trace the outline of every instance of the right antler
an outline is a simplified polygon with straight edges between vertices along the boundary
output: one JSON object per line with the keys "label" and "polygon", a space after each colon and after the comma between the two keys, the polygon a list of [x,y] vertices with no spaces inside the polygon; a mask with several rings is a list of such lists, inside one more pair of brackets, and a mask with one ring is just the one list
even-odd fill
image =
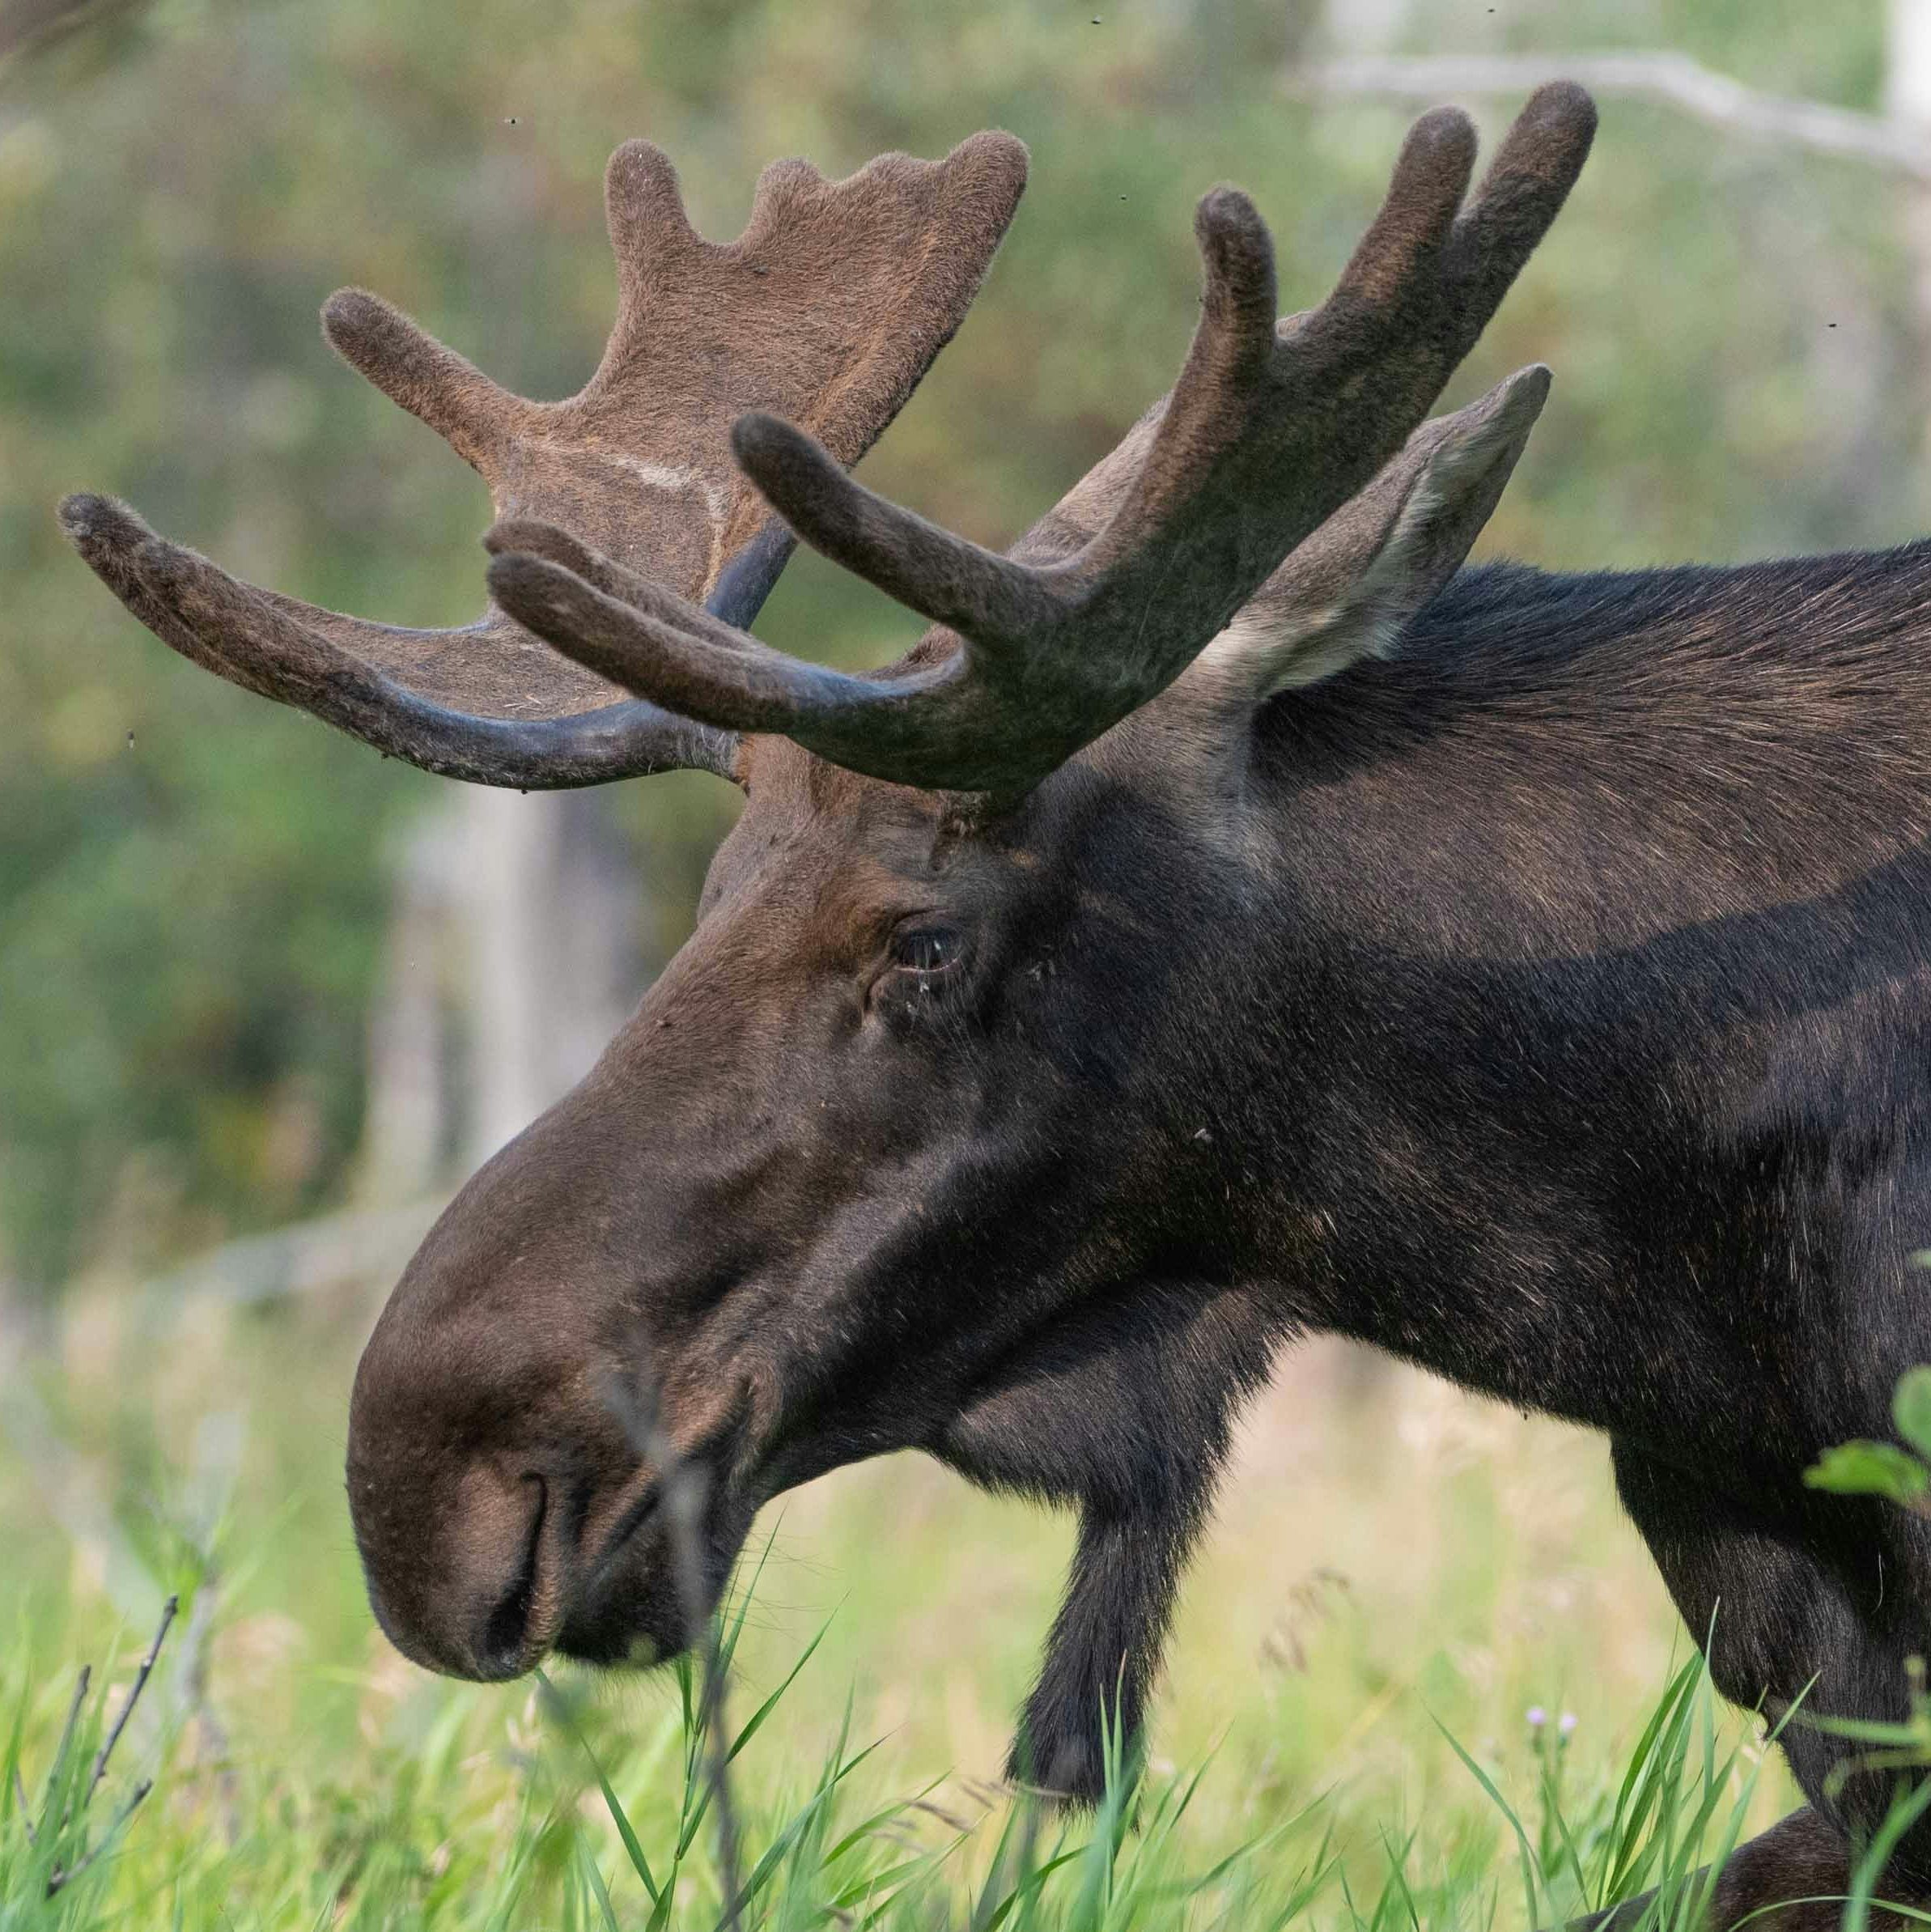
{"label": "right antler", "polygon": [[1203,315],[1181,378],[1161,410],[1006,558],[943,531],[854,483],[812,436],[769,414],[747,414],[732,432],[739,461],[794,530],[825,554],[944,627],[885,673],[852,677],[773,653],[725,622],[524,520],[491,533],[493,593],[531,629],[600,674],[722,728],[783,734],[830,760],[874,776],[925,788],[1008,793],[1029,787],[1174,680],[1305,537],[1371,478],[1420,422],[1561,206],[1591,145],[1595,109],[1580,87],[1553,83],[1531,97],[1466,210],[1476,138],[1466,115],[1441,108],[1410,130],[1383,207],[1324,305],[1277,325],[1271,241],[1248,197],[1224,188],[1202,201],[1195,225],[1207,270]]}
{"label": "right antler", "polygon": [[[761,176],[748,227],[730,244],[705,242],[687,221],[670,162],[647,142],[629,142],[612,157],[605,183],[609,223],[619,272],[618,318],[601,365],[580,394],[562,403],[534,403],[509,393],[372,294],[345,290],[324,311],[328,339],[360,372],[447,439],[488,482],[498,518],[533,517],[580,534],[623,571],[735,626],[749,624],[788,556],[793,541],[732,462],[728,426],[745,410],[775,410],[810,425],[838,463],[855,462],[890,420],[964,316],[1025,185],[1025,151],[1012,137],[985,133],[935,163],[890,154],[835,184],[800,160],[774,164]],[[530,788],[584,785],[678,766],[729,772],[735,746],[728,732],[637,699],[552,651],[497,609],[466,628],[419,631],[365,622],[240,582],[197,554],[160,539],[123,504],[80,495],[62,504],[62,524],[85,558],[136,616],[176,650],[232,682],[310,711],[388,753],[444,775]]]}

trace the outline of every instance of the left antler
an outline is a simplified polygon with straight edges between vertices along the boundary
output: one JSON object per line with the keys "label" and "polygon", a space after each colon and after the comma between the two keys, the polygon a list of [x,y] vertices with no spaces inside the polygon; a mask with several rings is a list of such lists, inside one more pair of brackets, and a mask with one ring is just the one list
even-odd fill
{"label": "left antler", "polygon": [[[486,478],[498,518],[533,517],[580,535],[628,575],[734,626],[750,622],[793,544],[732,461],[728,427],[743,410],[776,410],[811,426],[835,464],[855,462],[890,420],[962,318],[1022,191],[1026,153],[1012,137],[986,133],[936,163],[890,154],[838,183],[800,161],[776,163],[761,176],[748,227],[728,245],[706,242],[687,221],[670,162],[648,142],[626,142],[609,163],[605,201],[619,274],[618,316],[602,363],[580,394],[561,403],[535,403],[510,393],[374,295],[343,291],[324,310],[328,339],[360,372],[441,435]],[[547,648],[498,609],[458,630],[415,630],[366,622],[240,582],[200,555],[159,538],[123,504],[82,495],[62,505],[63,526],[86,559],[135,615],[176,649],[235,683],[307,710],[387,752],[436,771],[478,782],[533,788],[585,785],[679,766],[729,772],[735,748],[728,732],[634,698]]]}
{"label": "left antler", "polygon": [[1229,188],[1207,196],[1195,220],[1206,271],[1203,315],[1178,384],[1140,437],[1137,464],[1110,459],[1008,557],[991,554],[857,486],[810,435],[766,413],[746,415],[732,432],[739,461],[793,529],[813,546],[944,628],[885,673],[850,677],[776,654],[659,586],[620,577],[526,520],[492,533],[492,592],[531,629],[597,673],[721,728],[783,734],[832,761],[881,778],[927,788],[1007,792],[1027,788],[1171,682],[1305,537],[1372,478],[1420,422],[1563,204],[1591,145],[1595,109],[1579,87],[1554,83],[1526,104],[1472,202],[1462,206],[1476,148],[1473,126],[1459,111],[1435,110],[1410,130],[1382,208],[1325,304],[1277,325],[1271,244],[1250,200]]}

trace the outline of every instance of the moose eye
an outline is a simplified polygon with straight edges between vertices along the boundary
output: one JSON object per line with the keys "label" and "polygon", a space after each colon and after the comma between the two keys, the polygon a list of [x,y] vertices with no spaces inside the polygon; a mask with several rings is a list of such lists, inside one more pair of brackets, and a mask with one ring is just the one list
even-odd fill
{"label": "moose eye", "polygon": [[956,966],[964,953],[963,936],[955,928],[940,926],[923,926],[903,931],[894,936],[892,946],[893,965],[926,979],[943,974]]}

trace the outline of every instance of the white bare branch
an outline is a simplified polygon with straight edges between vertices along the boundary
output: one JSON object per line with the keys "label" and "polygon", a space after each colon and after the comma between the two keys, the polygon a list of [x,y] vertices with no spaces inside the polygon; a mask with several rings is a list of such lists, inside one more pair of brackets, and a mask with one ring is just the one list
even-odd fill
{"label": "white bare branch", "polygon": [[1298,98],[1377,97],[1403,100],[1527,91],[1544,80],[1571,79],[1599,95],[1635,96],[1666,103],[1717,127],[1861,161],[1918,180],[1931,181],[1931,137],[1910,123],[1808,100],[1759,92],[1674,51],[1634,51],[1622,53],[1479,56],[1363,57],[1297,64],[1283,76],[1284,90]]}

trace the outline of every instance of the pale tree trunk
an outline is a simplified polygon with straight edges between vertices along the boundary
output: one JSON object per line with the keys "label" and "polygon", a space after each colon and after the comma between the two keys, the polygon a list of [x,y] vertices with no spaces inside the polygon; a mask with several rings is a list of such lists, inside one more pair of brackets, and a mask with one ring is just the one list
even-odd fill
{"label": "pale tree trunk", "polygon": [[387,966],[371,1021],[362,1196],[377,1201],[413,1200],[472,1170],[525,1127],[583,1076],[640,996],[647,975],[639,939],[636,879],[599,798],[589,793],[530,794],[464,786],[413,833],[397,870]]}
{"label": "pale tree trunk", "polygon": [[446,937],[452,917],[451,885],[456,867],[456,825],[448,813],[437,813],[412,830],[397,867],[384,966],[370,1016],[367,1064],[367,1103],[362,1139],[360,1195],[383,1204],[418,1199],[440,1185],[454,1150],[454,1098],[449,1090],[453,1060]]}
{"label": "pale tree trunk", "polygon": [[564,831],[554,807],[560,795],[525,796],[477,787],[464,792],[459,807],[462,849],[459,878],[468,969],[470,1070],[469,1158],[485,1158],[522,1129],[554,1097],[548,1081],[550,922],[555,911],[550,882]]}
{"label": "pale tree trunk", "polygon": [[585,792],[524,794],[475,787],[466,791],[459,806],[462,830],[460,880],[469,972],[469,1098],[466,1160],[480,1161],[512,1137],[585,1073],[640,993],[633,886],[598,800]]}
{"label": "pale tree trunk", "polygon": [[1916,124],[1920,130],[1931,130],[1931,0],[1889,0],[1885,108],[1891,117]]}
{"label": "pale tree trunk", "polygon": [[[1889,0],[1885,105],[1887,117],[1916,135],[1931,140],[1931,0]],[[1920,426],[1931,418],[1931,183],[1920,180],[1907,184],[1901,191],[1907,204],[1902,227],[1911,262],[1915,364],[1912,401]]]}
{"label": "pale tree trunk", "polygon": [[[640,943],[639,880],[612,826],[607,796],[590,791],[531,793],[456,784],[440,811],[419,826],[399,879],[389,983],[371,1034],[367,1193],[391,1199],[418,1198],[423,1176],[439,1187],[464,1177],[522,1130],[580,1078],[640,997],[649,975]],[[543,311],[523,268],[481,230],[470,237],[493,312],[518,320],[499,350],[511,363],[537,353],[531,332]]]}

